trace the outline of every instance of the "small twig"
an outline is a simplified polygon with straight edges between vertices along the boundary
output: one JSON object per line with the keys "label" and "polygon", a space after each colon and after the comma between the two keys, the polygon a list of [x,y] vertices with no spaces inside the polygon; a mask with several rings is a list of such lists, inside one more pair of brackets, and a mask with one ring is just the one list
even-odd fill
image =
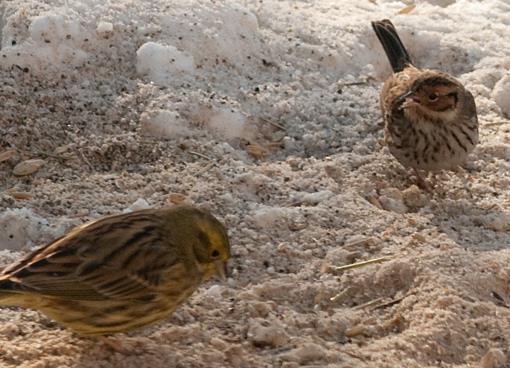
{"label": "small twig", "polygon": [[376,299],[375,299],[363,304],[357,306],[353,308],[353,310],[357,310],[366,308],[379,303],[384,299],[381,297]]}
{"label": "small twig", "polygon": [[498,122],[492,122],[484,123],[483,125],[484,127],[499,126],[504,124],[507,122],[500,121]]}
{"label": "small twig", "polygon": [[367,266],[371,264],[377,263],[381,263],[392,259],[392,257],[386,256],[378,258],[377,258],[365,261],[363,261],[355,263],[342,266],[332,267],[329,269],[336,271],[344,271]]}
{"label": "small twig", "polygon": [[17,149],[17,150],[22,152],[33,156],[40,155],[53,158],[62,160],[66,160],[66,158],[53,154],[44,151],[38,150],[28,151],[30,150]]}
{"label": "small twig", "polygon": [[61,128],[63,133],[66,138],[69,138],[69,134],[67,132],[64,124],[59,119],[58,123],[60,127]]}
{"label": "small twig", "polygon": [[386,307],[391,306],[400,302],[404,299],[407,295],[399,298],[394,299],[390,301],[379,304],[373,307],[372,310],[381,309]]}
{"label": "small twig", "polygon": [[200,170],[198,171],[197,176],[202,174],[207,171],[211,168],[216,165],[216,162],[212,162],[208,164]]}
{"label": "small twig", "polygon": [[369,238],[366,238],[348,243],[343,245],[342,248],[349,248],[347,249],[362,247],[360,246],[370,247],[376,244],[376,238],[372,237],[367,237]]}
{"label": "small twig", "polygon": [[367,81],[358,81],[354,82],[351,82],[339,83],[339,87],[349,86],[366,85],[367,83]]}
{"label": "small twig", "polygon": [[65,161],[66,160],[68,160],[64,157],[49,153],[44,151],[36,150],[35,153],[38,154],[49,157]]}
{"label": "small twig", "polygon": [[286,129],[283,125],[279,124],[268,119],[263,117],[260,117],[260,119],[277,128],[281,130],[285,131]]}
{"label": "small twig", "polygon": [[189,154],[197,156],[205,159],[209,161],[211,161],[213,160],[209,157],[201,153],[194,151],[188,151]]}
{"label": "small twig", "polygon": [[91,170],[92,171],[94,171],[94,167],[93,166],[86,157],[82,150],[80,149],[79,148],[78,152],[80,155],[82,159],[87,165]]}
{"label": "small twig", "polygon": [[346,289],[344,290],[333,297],[330,298],[330,301],[333,302],[338,302],[342,300],[350,291],[350,289]]}
{"label": "small twig", "polygon": [[364,362],[367,360],[361,356],[358,355],[354,353],[344,350],[343,349],[343,353],[344,353],[352,357],[353,358],[359,359],[360,360]]}

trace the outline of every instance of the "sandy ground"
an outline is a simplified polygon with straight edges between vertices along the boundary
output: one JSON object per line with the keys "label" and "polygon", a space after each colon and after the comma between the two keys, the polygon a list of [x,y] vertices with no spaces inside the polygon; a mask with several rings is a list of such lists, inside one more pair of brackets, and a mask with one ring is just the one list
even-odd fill
{"label": "sandy ground", "polygon": [[[0,314],[0,367],[16,367],[336,367],[510,367],[510,130],[507,117],[510,112],[510,7],[505,0],[419,0],[413,10],[400,1],[280,1],[276,0],[214,1],[128,1],[70,0],[67,9],[62,2],[46,0],[1,0],[0,9],[0,227],[0,263],[8,264],[32,247],[46,243],[77,224],[129,208],[159,206],[181,199],[208,208],[228,226],[233,246],[232,274],[227,284],[207,283],[166,322],[119,338],[132,347],[133,354],[118,354],[97,342],[80,338],[35,311],[3,307]],[[418,66],[447,70],[460,78],[475,95],[479,113],[481,142],[462,171],[440,174],[433,194],[423,193],[382,144],[382,125],[377,94],[390,69],[368,21],[387,17],[393,19]],[[387,256],[387,261],[347,271],[335,271],[334,267]]]}

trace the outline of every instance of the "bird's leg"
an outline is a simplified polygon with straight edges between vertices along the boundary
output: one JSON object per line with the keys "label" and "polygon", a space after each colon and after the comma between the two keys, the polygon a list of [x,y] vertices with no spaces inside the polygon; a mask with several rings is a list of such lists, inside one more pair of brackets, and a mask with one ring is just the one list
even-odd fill
{"label": "bird's leg", "polygon": [[413,168],[415,174],[417,178],[417,181],[418,187],[430,193],[432,192],[432,188],[429,183],[425,180],[417,168]]}
{"label": "bird's leg", "polygon": [[116,337],[106,336],[101,336],[97,338],[101,342],[108,348],[118,353],[125,355],[131,355],[136,353],[135,345],[131,342],[125,337],[121,339]]}
{"label": "bird's leg", "polygon": [[469,185],[470,179],[470,175],[469,171],[465,168],[461,166],[458,166],[453,170],[456,175],[456,176],[460,178],[464,189],[470,196],[472,198],[473,198],[473,194],[471,189]]}
{"label": "bird's leg", "polygon": [[452,186],[445,185],[444,183],[448,181],[450,178],[448,174],[444,171],[439,171],[441,172],[431,172],[430,179],[431,186],[434,190],[434,192],[441,196],[447,195],[448,191],[448,189]]}

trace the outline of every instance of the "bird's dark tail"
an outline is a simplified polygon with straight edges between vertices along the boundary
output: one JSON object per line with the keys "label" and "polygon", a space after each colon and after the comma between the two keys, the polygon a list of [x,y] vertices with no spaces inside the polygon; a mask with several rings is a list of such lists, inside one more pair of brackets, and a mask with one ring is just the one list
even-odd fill
{"label": "bird's dark tail", "polygon": [[412,63],[411,59],[408,53],[399,37],[394,25],[387,19],[379,21],[373,21],[372,26],[377,36],[385,51],[394,72],[399,72]]}

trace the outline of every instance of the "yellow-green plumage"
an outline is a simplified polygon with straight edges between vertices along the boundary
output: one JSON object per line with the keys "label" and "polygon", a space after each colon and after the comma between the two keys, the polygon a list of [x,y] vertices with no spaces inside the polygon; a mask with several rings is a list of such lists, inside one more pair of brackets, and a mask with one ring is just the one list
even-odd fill
{"label": "yellow-green plumage", "polygon": [[83,335],[100,335],[128,331],[166,318],[197,289],[199,285],[216,273],[221,274],[230,255],[230,246],[225,227],[210,214],[189,206],[177,206],[168,208],[143,210],[104,218],[76,228],[69,233],[4,269],[0,274],[0,305],[14,305],[39,310],[63,325]]}

